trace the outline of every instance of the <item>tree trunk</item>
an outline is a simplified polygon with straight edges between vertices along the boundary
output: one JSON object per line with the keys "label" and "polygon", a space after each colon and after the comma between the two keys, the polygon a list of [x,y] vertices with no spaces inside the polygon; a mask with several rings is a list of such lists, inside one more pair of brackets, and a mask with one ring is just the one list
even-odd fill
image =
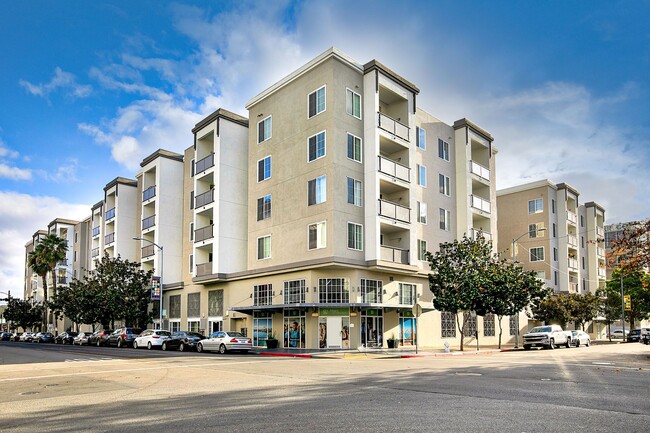
{"label": "tree trunk", "polygon": [[503,330],[502,329],[502,320],[503,316],[497,316],[499,324],[499,331],[498,346],[499,350],[501,348],[502,334]]}
{"label": "tree trunk", "polygon": [[461,327],[459,316],[459,315],[460,314],[456,313],[456,319],[457,325],[459,329],[460,335],[460,351],[462,352],[464,348],[464,319]]}
{"label": "tree trunk", "polygon": [[48,310],[49,310],[48,305],[48,292],[46,274],[42,274],[44,275],[41,275],[43,283],[43,288],[44,294],[43,299],[44,308],[43,317],[43,321],[45,329],[45,331],[47,331],[48,325],[48,317],[49,319]]}
{"label": "tree trunk", "polygon": [[[55,268],[52,268],[52,278],[53,282],[52,287],[52,297],[56,297],[57,289],[57,285],[55,272]],[[54,328],[54,336],[58,335],[57,318],[55,317],[53,312],[49,313],[51,314],[52,321]]]}

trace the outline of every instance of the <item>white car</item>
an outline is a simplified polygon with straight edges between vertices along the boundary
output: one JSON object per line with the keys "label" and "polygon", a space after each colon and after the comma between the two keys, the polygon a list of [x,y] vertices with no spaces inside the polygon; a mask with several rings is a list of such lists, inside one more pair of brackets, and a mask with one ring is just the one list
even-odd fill
{"label": "white car", "polygon": [[80,332],[73,340],[73,345],[89,345],[89,339],[90,335],[93,335],[89,332]]}
{"label": "white car", "polygon": [[572,330],[574,331],[570,331],[572,335],[571,337],[572,341],[572,344],[576,347],[578,347],[582,345],[586,346],[590,346],[591,342],[589,335],[583,331],[579,330]]}
{"label": "white car", "polygon": [[155,347],[161,347],[164,341],[168,340],[171,336],[171,332],[163,330],[159,330],[147,329],[134,339],[133,344],[134,349],[145,347],[150,350]]}
{"label": "white car", "polygon": [[626,337],[628,333],[628,331],[626,328],[625,333],[624,333],[622,329],[613,329],[609,335],[610,338],[621,338],[621,339]]}
{"label": "white car", "polygon": [[212,334],[206,339],[200,341],[197,345],[197,352],[210,351],[217,351],[222,354],[224,354],[228,351],[233,350],[239,350],[245,353],[252,349],[252,340],[239,332],[229,331],[219,331]]}

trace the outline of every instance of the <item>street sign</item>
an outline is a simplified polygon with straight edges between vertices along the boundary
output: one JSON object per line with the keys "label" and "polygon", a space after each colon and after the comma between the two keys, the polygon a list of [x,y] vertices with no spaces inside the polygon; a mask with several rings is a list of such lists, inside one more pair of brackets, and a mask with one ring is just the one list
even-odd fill
{"label": "street sign", "polygon": [[412,310],[413,315],[417,318],[418,317],[422,314],[422,306],[416,303],[416,304],[413,305]]}
{"label": "street sign", "polygon": [[625,307],[624,306],[625,311],[631,311],[631,302],[630,295],[624,295],[624,299]]}

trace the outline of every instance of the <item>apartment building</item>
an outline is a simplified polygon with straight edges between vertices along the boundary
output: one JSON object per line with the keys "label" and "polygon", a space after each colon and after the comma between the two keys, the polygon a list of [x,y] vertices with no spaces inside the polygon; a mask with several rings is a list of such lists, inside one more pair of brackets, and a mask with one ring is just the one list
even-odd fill
{"label": "apartment building", "polygon": [[546,179],[497,191],[497,201],[500,212],[498,223],[498,230],[500,235],[499,250],[522,263],[525,268],[537,272],[539,278],[544,280],[547,286],[558,292],[585,293],[595,293],[598,288],[605,283],[603,237],[604,231],[605,211],[603,207],[594,202],[579,205],[579,191],[565,183],[555,183]]}
{"label": "apartment building", "polygon": [[139,234],[138,207],[138,181],[121,177],[117,177],[106,185],[104,189],[103,213],[103,241],[99,256],[107,255],[115,259],[118,255],[123,259],[136,260],[136,238]]}

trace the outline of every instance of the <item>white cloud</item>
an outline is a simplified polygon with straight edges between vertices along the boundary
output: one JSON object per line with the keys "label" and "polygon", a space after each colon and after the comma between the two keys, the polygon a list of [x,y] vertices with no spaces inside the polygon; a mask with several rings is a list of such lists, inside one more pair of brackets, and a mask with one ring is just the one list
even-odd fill
{"label": "white cloud", "polygon": [[56,67],[52,78],[48,83],[38,84],[33,84],[26,80],[20,80],[19,84],[27,90],[30,94],[48,99],[48,96],[57,89],[66,89],[68,96],[72,96],[78,98],[84,98],[89,96],[92,92],[92,87],[88,85],[82,85],[77,83],[75,75],[71,73],[63,71],[60,67]]}
{"label": "white cloud", "polygon": [[73,183],[78,182],[77,173],[78,163],[78,159],[70,158],[63,164],[58,166],[53,172],[49,172],[44,170],[37,171],[37,174],[45,180],[57,183]]}
{"label": "white cloud", "polygon": [[9,158],[13,159],[18,158],[19,154],[18,152],[11,149],[7,147],[1,138],[0,139],[0,158]]}
{"label": "white cloud", "polygon": [[32,174],[31,170],[10,166],[6,164],[0,162],[0,178],[5,178],[13,180],[29,180],[32,178]]}
{"label": "white cloud", "polygon": [[24,246],[38,229],[47,229],[47,224],[57,217],[75,220],[80,220],[90,215],[90,205],[67,203],[63,202],[56,198],[43,196],[32,196],[14,192],[0,191],[0,220],[2,224],[0,231],[0,279],[3,291],[11,290],[13,296],[22,296],[24,284]]}

